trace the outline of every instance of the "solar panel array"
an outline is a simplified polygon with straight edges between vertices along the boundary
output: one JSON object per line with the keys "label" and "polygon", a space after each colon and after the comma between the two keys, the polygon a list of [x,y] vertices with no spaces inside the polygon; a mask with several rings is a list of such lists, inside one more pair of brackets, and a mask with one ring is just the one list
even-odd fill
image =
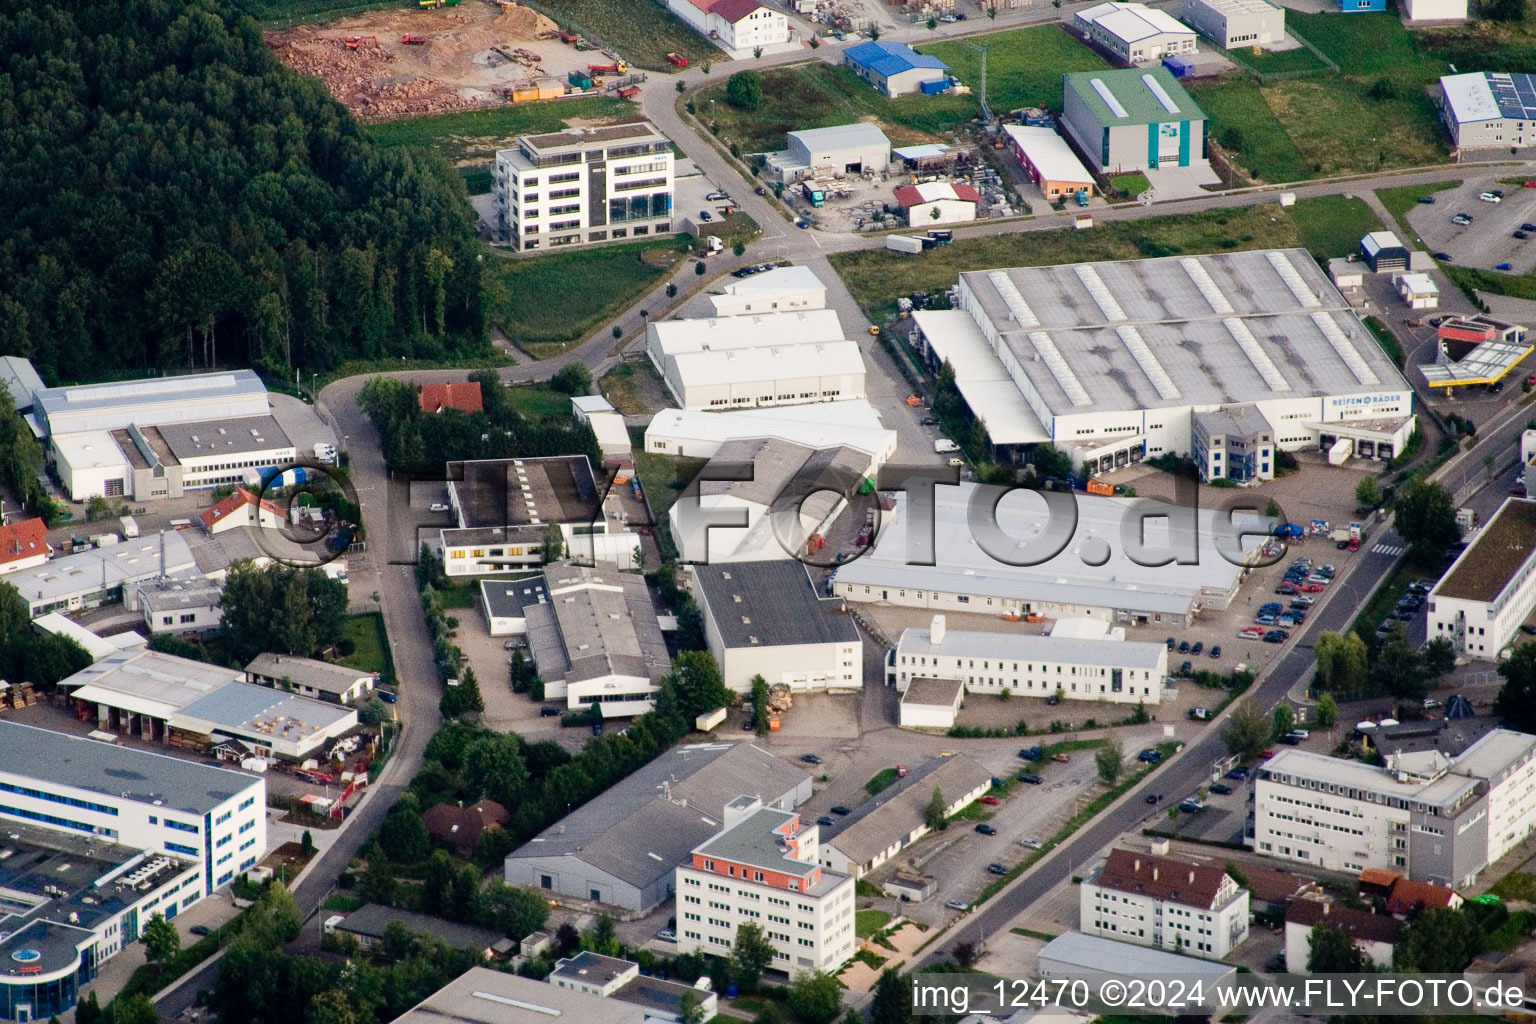
{"label": "solar panel array", "polygon": [[1536,81],[1529,74],[1508,74],[1490,73],[1485,77],[1504,118],[1531,120],[1536,121]]}

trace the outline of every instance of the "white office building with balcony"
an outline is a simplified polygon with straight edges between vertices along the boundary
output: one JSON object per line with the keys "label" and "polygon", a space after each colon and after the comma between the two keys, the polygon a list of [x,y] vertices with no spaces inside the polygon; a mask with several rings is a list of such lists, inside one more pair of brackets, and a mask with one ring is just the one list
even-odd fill
{"label": "white office building with balcony", "polygon": [[1223,959],[1249,935],[1249,894],[1222,867],[1210,862],[1150,853],[1114,848],[1105,863],[1091,872],[1080,887],[1081,931],[1086,934],[1211,959]]}

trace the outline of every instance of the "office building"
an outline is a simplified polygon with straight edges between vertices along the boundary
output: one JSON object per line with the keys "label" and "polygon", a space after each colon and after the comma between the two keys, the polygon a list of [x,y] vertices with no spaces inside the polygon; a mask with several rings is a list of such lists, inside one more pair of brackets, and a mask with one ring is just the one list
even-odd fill
{"label": "office building", "polygon": [[1165,644],[1136,642],[1114,639],[1102,620],[1083,620],[1094,627],[1084,637],[1046,636],[1016,632],[948,631],[944,615],[934,615],[930,629],[906,628],[888,655],[888,678],[904,694],[912,681],[920,679],[961,680],[968,692],[1088,700],[1135,705],[1155,705],[1160,702],[1162,685],[1168,670],[1168,652]]}
{"label": "office building", "polygon": [[793,691],[862,689],[862,639],[841,598],[821,596],[814,587],[803,563],[792,559],[693,566],[694,591],[703,619],[709,649],[721,669],[725,685],[741,693],[750,693],[754,677],[760,675],[770,684],[785,684]]}
{"label": "office building", "polygon": [[1536,77],[1523,73],[1474,72],[1442,76],[1434,98],[1450,137],[1453,153],[1466,150],[1522,148],[1536,143]]}
{"label": "office building", "polygon": [[1040,126],[1004,125],[1003,130],[1007,136],[1015,157],[1046,199],[1053,200],[1081,192],[1091,196],[1097,189],[1092,173],[1085,168],[1066,140],[1052,128]]}
{"label": "office building", "polygon": [[1285,10],[1265,0],[1183,0],[1182,21],[1221,48],[1228,50],[1243,48],[1266,48],[1285,41]]}
{"label": "office building", "polygon": [[553,540],[551,530],[559,531],[560,556],[585,561],[604,561],[631,569],[640,538],[629,530],[617,512],[607,509],[606,494],[586,457],[578,455],[541,458],[480,460],[448,463],[448,498],[455,526],[440,531],[436,537],[448,576],[484,575],[535,568],[545,563],[546,542]]}
{"label": "office building", "polygon": [[376,674],[337,664],[298,656],[270,653],[259,654],[245,668],[246,679],[249,683],[280,689],[322,702],[345,705],[365,705],[377,682]]}
{"label": "office building", "polygon": [[555,894],[646,912],[674,894],[675,868],[689,860],[691,851],[721,829],[727,803],[744,793],[761,798],[764,805],[791,811],[811,797],[812,780],[805,772],[749,743],[709,742],[674,747],[614,785],[599,798],[582,805],[507,856],[504,869],[507,883],[536,887]]}
{"label": "office building", "polygon": [[1495,728],[1452,759],[1438,750],[1388,755],[1385,768],[1296,750],[1284,750],[1258,768],[1254,784],[1253,845],[1256,852],[1335,871],[1361,872],[1369,868],[1385,868],[1416,880],[1455,887],[1469,885],[1483,870],[1536,831],[1536,737]]}
{"label": "office building", "polygon": [[586,991],[563,987],[477,965],[455,979],[394,1020],[393,1024],[548,1024],[555,1021],[589,1024],[650,1024],[651,1014],[641,1005],[603,997]]}
{"label": "office building", "polygon": [[497,150],[494,171],[495,209],[502,237],[515,250],[524,251],[672,233],[673,209],[673,157],[670,141],[654,126],[644,121],[518,137],[514,148]]}
{"label": "office building", "polygon": [[1072,24],[1086,39],[1108,51],[1125,63],[1132,64],[1159,60],[1165,57],[1196,52],[1195,32],[1166,12],[1140,3],[1112,0],[1082,10],[1075,15]]}
{"label": "office building", "polygon": [[1536,501],[1509,497],[1458,557],[1428,595],[1427,636],[1449,638],[1459,655],[1482,661],[1496,661],[1536,607]]}
{"label": "office building", "polygon": [[950,69],[938,58],[918,53],[905,43],[875,40],[857,44],[846,49],[843,54],[843,64],[888,99],[920,92],[927,94],[942,92],[949,85]]}
{"label": "office building", "polygon": [[908,774],[866,801],[839,822],[837,832],[820,845],[820,863],[828,869],[858,879],[871,872],[931,831],[925,821],[925,810],[936,788],[944,797],[946,817],[954,815],[990,790],[992,774],[986,767],[962,753],[908,766]]}
{"label": "office building", "polygon": [[[967,404],[983,411],[996,458],[1003,462],[1025,461],[1036,437],[1066,449],[1084,475],[1103,473],[1164,453],[1191,456],[1197,413],[1255,407],[1272,428],[1274,448],[1329,450],[1342,441],[1358,455],[1388,460],[1402,450],[1413,430],[1412,389],[1338,290],[1304,250],[1275,250],[961,273],[954,310],[915,313],[929,365],[950,361]],[[1274,471],[1261,458],[1252,472],[1260,479]]]}
{"label": "office building", "polygon": [[1223,959],[1249,937],[1249,894],[1222,866],[1209,862],[1166,855],[1166,844],[1162,853],[1145,853],[1122,848],[1112,849],[1105,863],[1091,871],[1080,886],[1080,930],[1085,934],[1216,960]]}
{"label": "office building", "polygon": [[107,960],[137,940],[155,913],[171,919],[257,862],[266,853],[265,782],[259,777],[0,720],[0,854],[0,886],[6,893],[0,929],[0,1020],[38,1020],[66,1012]]}
{"label": "office building", "polygon": [[1202,483],[1224,478],[1243,484],[1274,479],[1276,465],[1274,432],[1267,418],[1253,404],[1193,412],[1191,417],[1192,441],[1190,456],[1198,469]]}
{"label": "office building", "polygon": [[1112,174],[1163,168],[1199,166],[1208,163],[1206,115],[1166,68],[1156,67],[1147,70],[1133,69],[1065,74],[1062,126],[1099,171]]}
{"label": "office building", "polygon": [[188,491],[241,483],[294,463],[296,449],[273,417],[268,415],[236,419],[158,424],[131,423],[120,429],[52,434],[49,445],[58,473],[71,500],[80,501],[94,496],[121,497],[142,501],[181,497]]}
{"label": "office building", "polygon": [[709,295],[715,317],[826,309],[826,287],[807,266],[786,265],[733,281],[725,285],[719,293]]}
{"label": "office building", "polygon": [[642,972],[638,963],[584,950],[572,956],[560,959],[546,980],[548,985],[644,1008],[648,1021],[657,1024],[682,1024],[685,1016],[684,1003],[690,1001],[699,1021],[708,1021],[716,1015],[719,999],[710,987],[710,978],[702,977],[692,986],[665,980]]}
{"label": "office building", "polygon": [[[833,570],[833,593],[855,603],[882,603],[941,612],[968,611],[991,615],[1041,615],[1050,619],[1091,617],[1113,624],[1188,624],[1201,609],[1225,609],[1237,594],[1245,572],[1273,525],[1263,518],[1235,516],[1234,529],[1243,533],[1227,541],[1213,509],[1184,509],[1155,502],[1086,495],[1076,497],[1077,528],[1069,545],[1040,542],[1051,516],[1040,497],[1019,489],[1000,499],[980,539],[970,523],[970,501],[993,501],[988,491],[977,497],[975,482],[934,488],[931,547],[924,513],[909,513],[909,495],[898,491],[893,510],[883,513],[872,551]],[[1141,530],[1142,549],[1127,550],[1121,529]],[[1017,551],[1034,540],[1040,549],[1029,548],[1036,565],[1015,565]],[[1175,556],[1182,562],[1176,577],[1156,566]],[[993,523],[1006,539],[992,537]]]}
{"label": "office building", "polygon": [[729,956],[740,924],[753,924],[763,929],[774,949],[772,967],[790,974],[803,970],[836,970],[855,954],[855,879],[823,868],[818,861],[818,825],[803,823],[795,811],[766,807],[758,797],[740,796],[727,803],[721,831],[692,850],[691,859],[676,870],[678,952]]}

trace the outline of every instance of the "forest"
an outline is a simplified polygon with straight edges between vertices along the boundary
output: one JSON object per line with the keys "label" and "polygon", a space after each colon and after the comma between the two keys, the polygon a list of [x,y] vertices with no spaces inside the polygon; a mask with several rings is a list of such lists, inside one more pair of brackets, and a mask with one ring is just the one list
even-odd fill
{"label": "forest", "polygon": [[413,147],[378,148],[315,80],[301,78],[278,64],[251,19],[211,0],[70,0],[64,3],[16,5],[0,21],[0,177],[12,186],[7,215],[0,219],[0,352],[28,356],[50,382],[247,364],[272,375],[329,370],[345,360],[403,356],[436,359],[485,351],[477,239],[461,180],[442,159]]}

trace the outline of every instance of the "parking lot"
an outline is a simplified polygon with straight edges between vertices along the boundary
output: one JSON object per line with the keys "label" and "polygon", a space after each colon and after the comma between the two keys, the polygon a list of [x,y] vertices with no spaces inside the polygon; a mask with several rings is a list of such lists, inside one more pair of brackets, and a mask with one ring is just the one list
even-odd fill
{"label": "parking lot", "polygon": [[[1536,268],[1536,231],[1526,231],[1531,237],[1521,240],[1512,236],[1524,224],[1536,224],[1536,190],[1497,184],[1489,177],[1476,177],[1454,189],[1435,193],[1436,203],[1418,205],[1408,215],[1409,224],[1432,252],[1445,252],[1455,264],[1489,270],[1507,262],[1514,274],[1527,274]],[[1502,203],[1481,202],[1478,196],[1491,188],[1504,192]],[[1463,213],[1471,217],[1471,223],[1461,226],[1453,222],[1455,215]]]}

